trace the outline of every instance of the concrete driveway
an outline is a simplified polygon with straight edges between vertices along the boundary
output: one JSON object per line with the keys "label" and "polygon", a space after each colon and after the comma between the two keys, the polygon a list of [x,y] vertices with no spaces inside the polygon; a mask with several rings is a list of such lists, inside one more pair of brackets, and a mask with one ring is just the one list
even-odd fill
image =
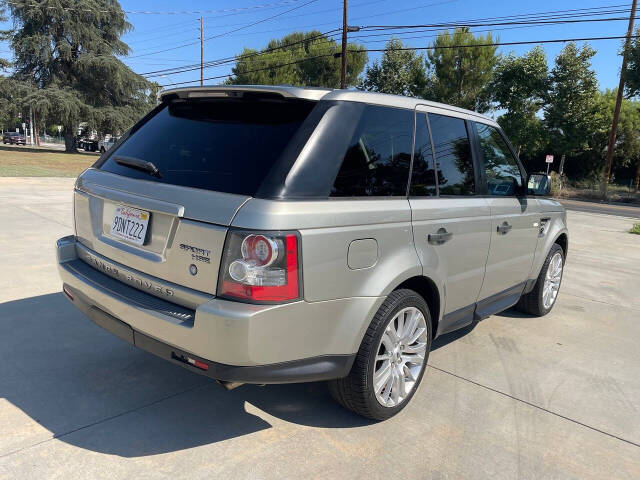
{"label": "concrete driveway", "polygon": [[372,478],[509,478],[640,479],[640,237],[626,233],[632,223],[631,219],[569,211],[570,233],[569,257],[561,293],[553,314],[539,320],[509,311],[437,340],[425,378],[412,403],[397,417],[382,423],[367,422],[333,403],[322,384],[275,386],[243,386],[229,393],[211,381],[137,350],[93,325],[64,299],[54,264],[53,241],[72,231],[70,179],[0,179],[0,369],[0,478]]}

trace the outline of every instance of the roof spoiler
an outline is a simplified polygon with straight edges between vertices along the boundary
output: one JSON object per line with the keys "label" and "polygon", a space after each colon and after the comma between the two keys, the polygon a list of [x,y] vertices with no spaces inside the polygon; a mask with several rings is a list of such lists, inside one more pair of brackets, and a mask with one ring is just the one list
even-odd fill
{"label": "roof spoiler", "polygon": [[170,89],[159,92],[158,97],[160,101],[165,101],[174,98],[184,99],[195,98],[241,98],[248,93],[259,93],[275,95],[287,98],[296,98],[314,100],[318,100],[331,91],[328,89],[315,89],[286,86],[237,86],[215,86],[189,87]]}

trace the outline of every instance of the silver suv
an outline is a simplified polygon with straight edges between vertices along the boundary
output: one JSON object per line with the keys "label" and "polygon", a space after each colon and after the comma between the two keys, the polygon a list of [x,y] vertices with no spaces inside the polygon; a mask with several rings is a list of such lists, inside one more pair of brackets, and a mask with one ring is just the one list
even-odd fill
{"label": "silver suv", "polygon": [[489,118],[459,108],[401,96],[307,88],[226,86],[177,89],[162,92],[161,103],[77,179],[74,195],[75,235],[57,241],[59,270],[66,296],[95,323],[136,346],[190,370],[216,379],[229,388],[241,383],[263,384],[328,380],[331,392],[341,404],[368,418],[385,419],[401,410],[414,394],[425,371],[432,339],[514,306],[530,314],[545,315],[552,309],[560,286],[568,242],[565,211],[559,203],[545,197],[550,189],[546,175],[527,175],[499,126]]}

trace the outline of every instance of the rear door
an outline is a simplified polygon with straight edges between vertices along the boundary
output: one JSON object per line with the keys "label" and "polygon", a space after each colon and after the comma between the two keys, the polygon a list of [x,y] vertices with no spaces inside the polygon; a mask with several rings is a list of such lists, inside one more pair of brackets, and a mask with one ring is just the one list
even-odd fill
{"label": "rear door", "polygon": [[[427,113],[418,108],[416,115],[416,135],[412,176],[410,191],[410,202],[415,245],[425,272],[436,272],[444,281],[446,303],[439,334],[455,329],[472,322],[475,304],[482,285],[489,246],[491,221],[489,207],[485,199],[478,195],[478,177],[472,154],[467,122],[463,119],[440,114]],[[431,134],[432,142],[429,137],[429,126]]]}
{"label": "rear door", "polygon": [[482,287],[478,309],[479,316],[485,316],[504,309],[517,301],[531,270],[539,230],[540,212],[538,202],[524,194],[524,173],[500,131],[496,127],[481,123],[475,123],[474,127],[477,135],[477,145],[483,165],[482,169],[483,179],[491,212],[491,243],[484,282]]}
{"label": "rear door", "polygon": [[97,165],[83,173],[78,181],[74,201],[76,230],[81,258],[111,275],[152,293],[160,286],[152,281],[144,282],[145,275],[210,294],[216,291],[218,269],[227,229],[237,211],[257,190],[313,107],[313,102],[270,98],[266,100],[254,97],[250,99],[213,100],[209,99],[179,100],[162,105],[151,118],[136,128],[124,142],[108,151]]}

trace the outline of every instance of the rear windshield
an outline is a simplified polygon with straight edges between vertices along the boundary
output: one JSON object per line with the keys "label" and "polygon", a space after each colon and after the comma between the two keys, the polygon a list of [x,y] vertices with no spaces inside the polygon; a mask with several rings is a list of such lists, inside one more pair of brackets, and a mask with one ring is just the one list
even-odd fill
{"label": "rear windshield", "polygon": [[[105,171],[133,178],[236,194],[254,196],[262,182],[315,104],[314,102],[298,100],[215,100],[177,100],[166,106],[131,135],[99,168]],[[152,163],[157,170],[157,175],[117,163],[118,157],[126,157]]]}

